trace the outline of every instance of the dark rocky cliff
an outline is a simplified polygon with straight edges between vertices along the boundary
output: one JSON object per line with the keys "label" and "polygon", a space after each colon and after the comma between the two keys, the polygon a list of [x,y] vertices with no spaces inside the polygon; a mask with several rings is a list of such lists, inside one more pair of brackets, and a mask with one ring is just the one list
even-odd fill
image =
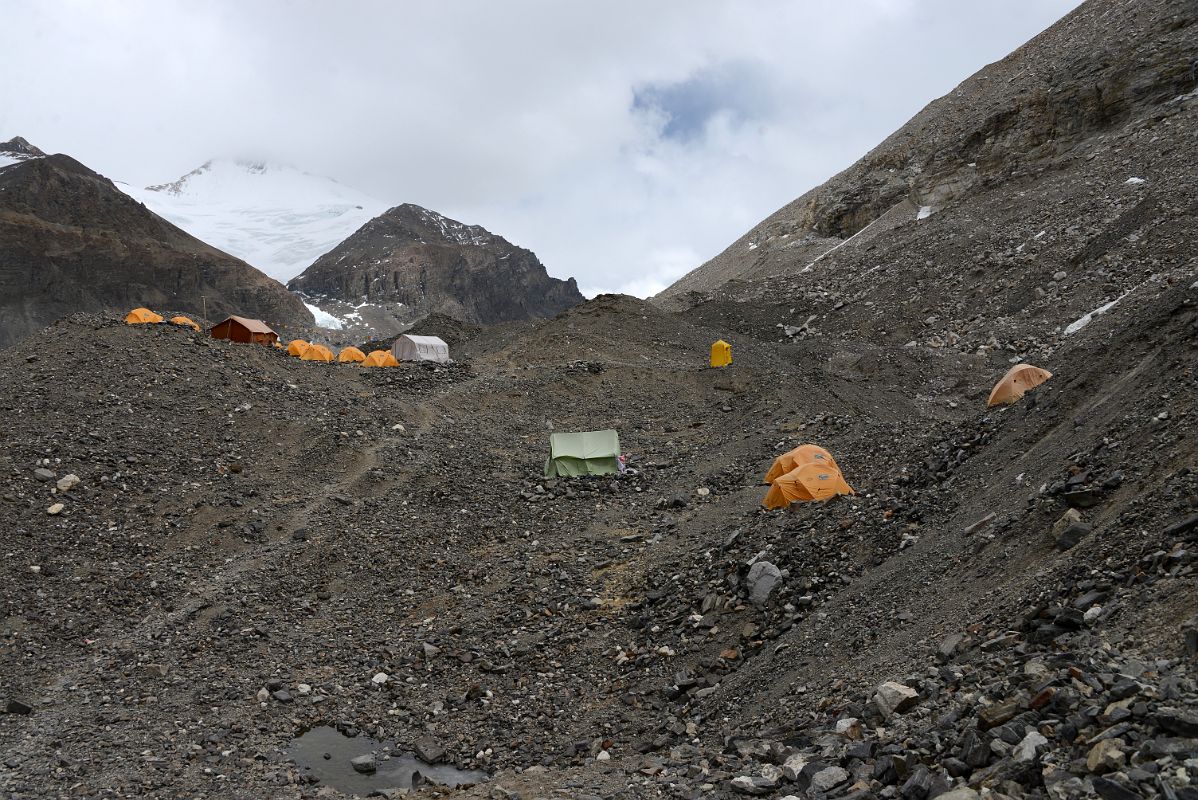
{"label": "dark rocky cliff", "polygon": [[434,312],[462,320],[485,324],[549,317],[583,301],[574,279],[560,280],[549,276],[535,254],[481,228],[457,222],[415,205],[404,203],[375,218],[289,283],[289,288],[315,300],[332,300],[355,305],[387,306],[400,316],[411,320]]}

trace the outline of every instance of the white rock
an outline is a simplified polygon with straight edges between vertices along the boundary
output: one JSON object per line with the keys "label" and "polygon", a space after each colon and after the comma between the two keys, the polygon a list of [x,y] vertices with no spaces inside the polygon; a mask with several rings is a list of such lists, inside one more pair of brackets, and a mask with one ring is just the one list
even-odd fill
{"label": "white rock", "polygon": [[47,508],[46,513],[53,516],[58,515],[63,511],[65,507],[63,503],[56,503]]}
{"label": "white rock", "polygon": [[259,689],[256,695],[258,702],[267,702],[270,697],[270,692],[264,687]]}
{"label": "white rock", "polygon": [[303,683],[297,684],[297,692],[302,695],[307,695],[311,693],[312,689],[310,685]]}
{"label": "white rock", "polygon": [[1101,606],[1095,605],[1086,611],[1083,616],[1086,622],[1092,622],[1102,615],[1103,610]]}
{"label": "white rock", "polygon": [[64,476],[56,482],[57,489],[61,492],[65,492],[69,491],[80,483],[81,483],[81,479],[76,475],[72,473]]}
{"label": "white rock", "polygon": [[783,774],[787,780],[796,781],[803,768],[807,765],[808,760],[803,754],[795,753],[786,758],[783,764]]}
{"label": "white rock", "polygon": [[849,717],[838,720],[835,726],[835,732],[840,735],[845,736],[851,739],[859,739],[862,733],[861,725],[858,719]]}
{"label": "white rock", "polygon": [[875,705],[885,718],[889,718],[893,713],[905,711],[918,701],[918,693],[909,687],[895,682],[885,682],[877,689],[873,699]]}
{"label": "white rock", "polygon": [[598,761],[606,761],[610,760],[611,756],[607,750],[602,750],[597,754],[596,759]]}
{"label": "white rock", "polygon": [[1033,729],[1027,733],[1023,739],[1016,747],[1014,751],[1014,760],[1017,762],[1027,762],[1035,760],[1037,747],[1048,743],[1048,739]]}
{"label": "white rock", "polygon": [[389,679],[389,675],[383,672],[378,672],[371,679],[373,683],[380,686],[386,683]]}

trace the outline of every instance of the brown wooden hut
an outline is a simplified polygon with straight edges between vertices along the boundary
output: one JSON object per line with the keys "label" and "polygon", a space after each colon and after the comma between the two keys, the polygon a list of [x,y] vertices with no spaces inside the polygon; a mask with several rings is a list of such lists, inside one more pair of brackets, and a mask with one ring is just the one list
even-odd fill
{"label": "brown wooden hut", "polygon": [[231,316],[213,327],[210,332],[212,338],[229,340],[239,343],[255,343],[269,346],[278,341],[278,334],[262,321],[235,316]]}

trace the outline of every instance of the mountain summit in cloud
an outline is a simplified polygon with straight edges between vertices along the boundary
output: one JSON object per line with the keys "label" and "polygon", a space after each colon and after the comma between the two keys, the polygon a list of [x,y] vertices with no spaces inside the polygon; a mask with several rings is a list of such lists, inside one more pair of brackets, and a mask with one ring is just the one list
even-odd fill
{"label": "mountain summit in cloud", "polygon": [[200,239],[241,258],[282,282],[290,279],[386,208],[385,203],[335,181],[287,166],[258,161],[217,159],[209,161],[172,182],[139,188],[119,183],[119,187],[154,211]]}

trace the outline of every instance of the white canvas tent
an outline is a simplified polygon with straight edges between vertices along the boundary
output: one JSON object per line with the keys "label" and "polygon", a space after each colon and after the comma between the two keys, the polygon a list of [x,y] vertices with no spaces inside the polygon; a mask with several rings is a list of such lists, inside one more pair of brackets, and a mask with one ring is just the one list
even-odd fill
{"label": "white canvas tent", "polygon": [[392,351],[395,358],[399,361],[426,361],[442,363],[446,363],[450,361],[448,344],[438,337],[430,336],[409,335],[405,334],[398,337],[393,346]]}

